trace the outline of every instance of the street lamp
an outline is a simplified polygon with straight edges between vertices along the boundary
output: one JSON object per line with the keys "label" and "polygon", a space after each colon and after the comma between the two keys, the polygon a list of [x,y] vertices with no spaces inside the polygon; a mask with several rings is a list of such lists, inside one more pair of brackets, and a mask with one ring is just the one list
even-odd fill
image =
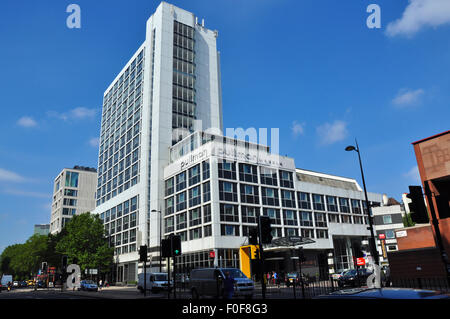
{"label": "street lamp", "polygon": [[160,214],[159,223],[159,254],[160,272],[162,272],[162,249],[161,245],[162,239],[162,219],[161,210],[156,210],[154,209],[150,211],[153,212],[157,212]]}
{"label": "street lamp", "polygon": [[356,147],[351,145],[346,147],[344,151],[356,151],[358,154],[358,156],[360,167],[362,179],[364,189],[365,199],[367,210],[369,225],[368,230],[369,228],[371,236],[370,239],[370,247],[371,253],[375,260],[375,264],[379,266],[379,259],[378,252],[376,248],[376,244],[374,234],[372,218],[371,213],[371,208],[368,199],[363,170],[362,164],[359,147],[356,139],[355,138],[356,146]]}

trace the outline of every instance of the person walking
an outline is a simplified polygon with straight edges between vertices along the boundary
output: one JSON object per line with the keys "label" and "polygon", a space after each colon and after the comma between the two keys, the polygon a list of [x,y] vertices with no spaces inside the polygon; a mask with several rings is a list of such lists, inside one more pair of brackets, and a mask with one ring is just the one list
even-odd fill
{"label": "person walking", "polygon": [[229,272],[225,272],[224,287],[224,298],[227,299],[232,299],[234,292],[234,283],[236,282],[234,278],[232,276],[231,277]]}

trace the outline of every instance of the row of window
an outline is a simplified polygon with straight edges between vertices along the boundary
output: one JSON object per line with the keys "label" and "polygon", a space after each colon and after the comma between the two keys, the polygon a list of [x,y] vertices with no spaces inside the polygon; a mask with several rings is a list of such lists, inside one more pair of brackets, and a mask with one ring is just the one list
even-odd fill
{"label": "row of window", "polygon": [[164,221],[165,225],[164,230],[165,228],[165,233],[169,233],[177,230],[181,230],[186,228],[195,226],[211,222],[211,205],[203,205],[205,206],[195,208],[178,214],[174,216],[165,217]]}
{"label": "row of window", "polygon": [[170,178],[165,181],[165,196],[169,196],[177,192],[183,191],[185,189],[208,179],[210,178],[210,165],[209,161],[205,161],[200,164],[195,165],[189,169],[178,174],[174,177]]}
{"label": "row of window", "polygon": [[100,218],[104,223],[105,224],[116,219],[117,218],[121,217],[122,215],[126,215],[137,210],[138,210],[138,196],[137,196],[125,201],[118,205],[100,214]]}

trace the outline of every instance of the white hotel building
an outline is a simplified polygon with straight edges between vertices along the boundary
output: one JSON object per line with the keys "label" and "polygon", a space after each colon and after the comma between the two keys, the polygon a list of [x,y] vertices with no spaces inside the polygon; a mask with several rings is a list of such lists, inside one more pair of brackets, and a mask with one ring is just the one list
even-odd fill
{"label": "white hotel building", "polygon": [[[118,282],[135,281],[140,267],[138,253],[139,245],[148,245],[152,261],[152,270],[159,270],[159,239],[171,233],[181,234],[183,255],[178,259],[182,272],[194,267],[209,265],[208,252],[216,251],[215,265],[231,265],[239,267],[239,247],[247,242],[248,227],[255,225],[255,216],[260,213],[272,216],[275,238],[294,234],[311,238],[316,242],[304,246],[312,269],[327,272],[331,269],[351,268],[351,248],[369,235],[362,207],[363,193],[356,180],[296,169],[293,159],[270,154],[268,147],[244,142],[203,131],[223,131],[219,56],[216,45],[217,32],[206,29],[193,14],[162,1],[147,23],[145,40],[104,93],[98,167],[98,180],[95,211],[103,220],[111,245],[115,247],[115,267],[112,280]],[[369,193],[369,200],[381,203],[382,195]],[[284,267],[281,262],[274,263],[274,267]]]}

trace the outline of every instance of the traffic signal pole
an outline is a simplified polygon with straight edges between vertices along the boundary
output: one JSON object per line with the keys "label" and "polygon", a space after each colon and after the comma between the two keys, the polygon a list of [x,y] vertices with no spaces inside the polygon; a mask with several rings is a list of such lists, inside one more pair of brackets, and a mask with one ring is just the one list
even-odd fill
{"label": "traffic signal pole", "polygon": [[259,216],[258,229],[258,235],[259,233],[258,239],[259,243],[260,263],[260,272],[261,278],[262,294],[262,298],[265,299],[265,295],[266,289],[264,271],[264,254],[262,242],[261,220],[261,216]]}

